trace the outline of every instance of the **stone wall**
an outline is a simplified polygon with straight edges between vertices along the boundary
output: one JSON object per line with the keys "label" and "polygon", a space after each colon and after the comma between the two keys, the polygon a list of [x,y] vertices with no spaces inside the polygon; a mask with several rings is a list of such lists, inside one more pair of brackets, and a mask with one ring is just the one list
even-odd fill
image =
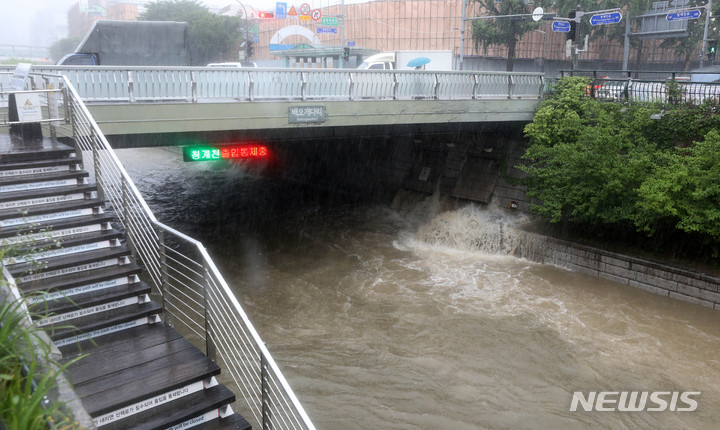
{"label": "stone wall", "polygon": [[720,278],[715,276],[679,267],[598,249],[524,231],[517,231],[525,245],[516,249],[515,256],[545,264],[551,264],[589,275],[604,278],[622,284],[665,296],[690,302],[720,311]]}
{"label": "stone wall", "polygon": [[[435,135],[408,133],[371,139],[346,138],[340,146],[337,142],[320,140],[288,143],[277,151],[284,154],[285,175],[330,189],[341,190],[354,195],[371,196],[375,202],[388,202],[399,190],[406,189],[428,195],[439,192],[441,196],[462,201],[472,200],[487,204],[486,191],[490,190],[492,203],[504,209],[514,203],[517,211],[529,213],[532,202],[519,182],[524,174],[514,167],[524,162],[521,158],[525,148],[525,141],[522,135],[522,125],[515,124],[507,128],[477,130],[463,133],[440,133]],[[575,271],[611,280],[626,285],[720,310],[720,278],[677,267],[614,253],[516,229],[513,241],[517,246],[511,252],[516,256],[540,263],[557,265]],[[458,193],[458,183],[466,186],[462,194]],[[479,169],[489,170],[484,174],[478,174]]]}

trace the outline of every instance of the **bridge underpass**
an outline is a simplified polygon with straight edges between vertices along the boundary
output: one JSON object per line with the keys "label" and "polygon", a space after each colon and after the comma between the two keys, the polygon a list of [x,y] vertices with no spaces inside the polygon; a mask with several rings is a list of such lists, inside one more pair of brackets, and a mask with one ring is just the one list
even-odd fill
{"label": "bridge underpass", "polygon": [[[390,190],[404,187],[430,193],[437,190],[446,195],[486,202],[492,197],[500,167],[516,145],[523,125],[531,120],[542,95],[544,81],[541,75],[526,73],[326,70],[308,71],[265,69],[229,70],[95,67],[91,68],[49,68],[42,73],[62,73],[71,81],[110,144],[116,148],[155,146],[182,146],[201,143],[219,145],[252,141],[267,144],[280,161],[277,167],[295,178],[318,178],[318,172],[337,171],[345,182],[362,186],[379,181]],[[49,83],[35,82],[36,87]]]}

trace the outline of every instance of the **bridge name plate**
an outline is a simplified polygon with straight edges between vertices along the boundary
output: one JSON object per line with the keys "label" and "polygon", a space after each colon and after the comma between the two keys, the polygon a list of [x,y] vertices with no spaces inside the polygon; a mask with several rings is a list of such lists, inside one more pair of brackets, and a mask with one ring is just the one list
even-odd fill
{"label": "bridge name plate", "polygon": [[305,123],[324,123],[326,117],[325,106],[292,106],[288,108],[288,120],[290,124]]}

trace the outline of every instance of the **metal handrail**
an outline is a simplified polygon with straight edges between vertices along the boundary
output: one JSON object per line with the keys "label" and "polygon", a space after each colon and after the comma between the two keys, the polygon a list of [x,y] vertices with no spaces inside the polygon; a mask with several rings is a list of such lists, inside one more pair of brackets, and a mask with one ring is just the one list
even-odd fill
{"label": "metal handrail", "polygon": [[126,232],[128,245],[137,259],[144,265],[154,293],[162,299],[164,319],[170,324],[186,327],[190,333],[185,336],[218,362],[234,382],[238,397],[244,399],[252,420],[263,429],[314,429],[314,426],[245,312],[205,249],[202,243],[162,223],[157,220],[107,141],[68,77],[57,75],[57,83],[66,89],[72,128],[65,133],[75,139],[78,151],[83,157],[85,169],[94,175],[100,194],[107,200],[109,209],[115,211]]}
{"label": "metal handrail", "polygon": [[460,71],[374,70],[340,69],[286,69],[268,68],[226,69],[195,67],[84,66],[33,66],[33,70],[42,73],[62,74],[68,78],[85,102],[118,101],[132,103],[148,101],[188,102],[217,101],[249,102],[254,101],[320,100],[324,101],[377,100],[407,100],[412,99],[435,100],[495,98],[539,98],[544,84],[544,74],[528,72]]}

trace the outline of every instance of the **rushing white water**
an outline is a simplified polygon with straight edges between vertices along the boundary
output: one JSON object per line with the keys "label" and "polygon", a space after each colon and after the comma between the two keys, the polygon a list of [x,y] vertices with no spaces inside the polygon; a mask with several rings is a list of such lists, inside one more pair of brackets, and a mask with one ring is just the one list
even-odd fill
{"label": "rushing white water", "polygon": [[[720,358],[720,313],[554,267],[541,265],[512,257],[521,242],[511,225],[524,219],[508,213],[469,206],[443,212],[437,197],[398,199],[393,209],[385,207],[355,207],[317,198],[308,188],[249,177],[241,173],[192,167],[173,161],[173,153],[149,149],[119,152],[159,219],[199,237],[207,245],[318,429],[445,429],[507,428],[511,429],[664,428],[710,429],[720,422]],[[574,391],[701,391],[696,412],[570,412],[570,402]]]}

